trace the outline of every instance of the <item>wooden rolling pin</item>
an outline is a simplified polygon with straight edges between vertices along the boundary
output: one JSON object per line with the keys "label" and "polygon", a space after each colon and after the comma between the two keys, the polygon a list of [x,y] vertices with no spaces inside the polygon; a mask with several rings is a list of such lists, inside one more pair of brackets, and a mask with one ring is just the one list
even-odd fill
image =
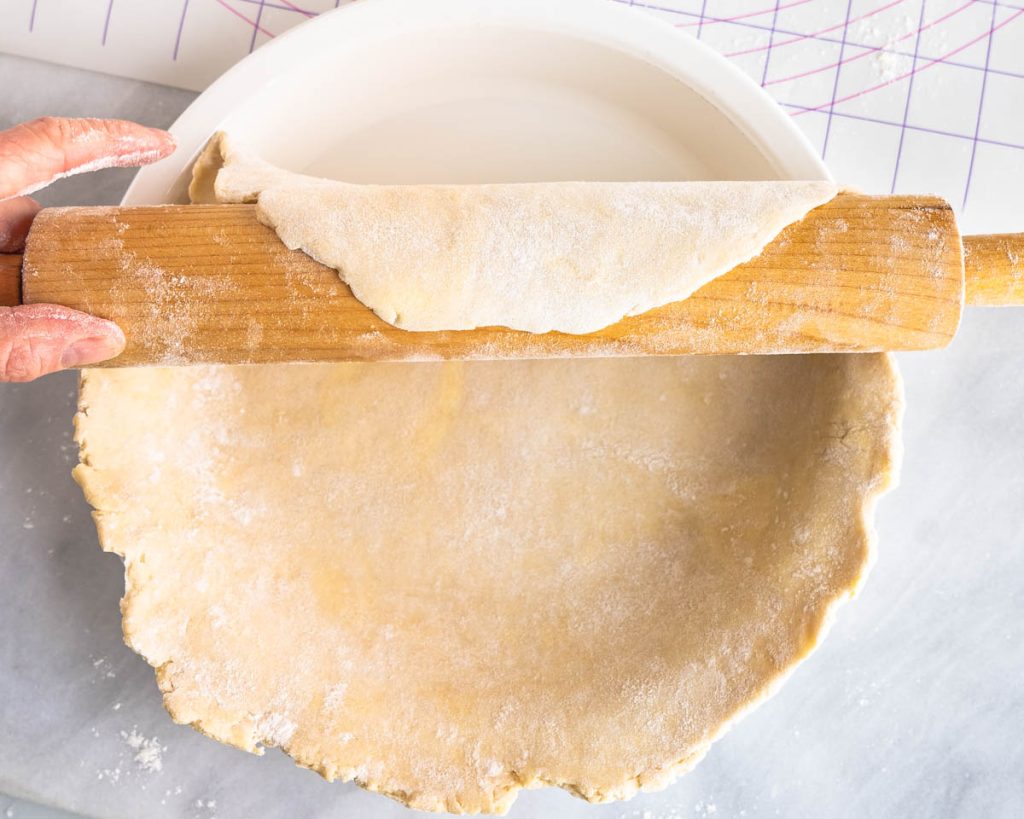
{"label": "wooden rolling pin", "polygon": [[104,366],[210,363],[526,358],[589,356],[916,350],[943,347],[954,337],[964,302],[981,305],[1024,304],[1024,235],[960,237],[950,205],[936,197],[876,197],[844,193],[785,230],[757,257],[708,284],[690,298],[649,311],[588,335],[533,334],[501,328],[446,332],[409,332],[390,326],[352,296],[335,271],[282,244],[274,232],[257,221],[254,206],[232,205],[46,209],[35,218],[24,256],[0,256],[0,305],[58,303],[116,321],[128,337],[124,353]]}

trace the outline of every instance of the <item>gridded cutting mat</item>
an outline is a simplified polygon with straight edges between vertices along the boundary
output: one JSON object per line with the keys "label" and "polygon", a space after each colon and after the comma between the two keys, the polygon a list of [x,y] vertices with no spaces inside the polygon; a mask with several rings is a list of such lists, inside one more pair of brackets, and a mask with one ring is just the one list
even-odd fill
{"label": "gridded cutting mat", "polygon": [[[660,3],[612,0],[660,17],[725,54],[780,102],[823,155],[838,180],[871,192],[928,192],[942,194],[960,209],[965,228],[974,231],[1021,230],[1024,217],[1020,191],[1024,190],[1024,1],[980,0],[664,0]],[[133,0],[4,0],[0,50],[200,90],[240,58],[292,26],[343,4],[346,0],[168,0],[156,3]]]}

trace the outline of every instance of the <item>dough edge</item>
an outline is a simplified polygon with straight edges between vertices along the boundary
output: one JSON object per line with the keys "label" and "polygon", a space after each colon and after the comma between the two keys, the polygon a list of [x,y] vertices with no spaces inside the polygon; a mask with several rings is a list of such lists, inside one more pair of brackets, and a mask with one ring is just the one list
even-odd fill
{"label": "dough edge", "polygon": [[74,417],[75,439],[82,449],[81,461],[71,472],[91,507],[102,550],[117,554],[125,564],[125,592],[120,604],[124,642],[153,667],[165,708],[176,723],[186,725],[212,739],[259,756],[269,747],[278,747],[298,765],[316,772],[328,781],[352,782],[371,792],[380,793],[414,809],[433,812],[506,814],[522,789],[557,787],[592,804],[629,799],[638,793],[662,790],[702,761],[710,747],[746,715],[771,698],[826,637],[841,606],[858,595],[877,557],[877,533],[874,526],[874,513],[879,499],[898,484],[903,452],[901,433],[905,402],[902,379],[891,354],[877,356],[885,364],[871,401],[880,419],[890,419],[888,426],[850,430],[874,435],[876,458],[865,465],[864,493],[860,499],[854,539],[843,546],[853,555],[862,555],[856,574],[815,612],[816,617],[803,636],[799,653],[753,696],[739,706],[690,754],[607,785],[533,776],[523,779],[516,770],[504,769],[509,781],[498,784],[472,805],[462,805],[458,794],[407,792],[385,777],[361,777],[356,769],[342,769],[318,759],[291,752],[291,741],[276,745],[260,736],[253,717],[239,722],[191,719],[168,703],[172,687],[167,673],[175,658],[159,662],[135,646],[131,615],[137,575],[145,574],[140,564],[110,543],[103,518],[105,510],[99,507],[103,492],[103,479],[89,462],[83,429],[88,412],[89,370],[83,370],[79,386],[78,411]]}

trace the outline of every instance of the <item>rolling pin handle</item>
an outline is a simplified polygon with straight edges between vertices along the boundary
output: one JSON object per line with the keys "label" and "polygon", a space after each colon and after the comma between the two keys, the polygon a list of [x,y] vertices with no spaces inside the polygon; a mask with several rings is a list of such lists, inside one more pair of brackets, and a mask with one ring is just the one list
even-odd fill
{"label": "rolling pin handle", "polygon": [[978,306],[1024,306],[1024,234],[969,235],[964,237],[965,299],[967,304]]}
{"label": "rolling pin handle", "polygon": [[21,294],[22,256],[18,254],[0,254],[0,307],[13,307],[21,304]]}

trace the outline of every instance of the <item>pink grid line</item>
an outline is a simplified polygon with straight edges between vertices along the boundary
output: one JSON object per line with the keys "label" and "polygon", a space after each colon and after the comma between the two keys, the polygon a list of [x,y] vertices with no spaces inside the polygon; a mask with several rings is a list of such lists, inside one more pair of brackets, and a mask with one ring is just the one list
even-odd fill
{"label": "pink grid line", "polygon": [[891,0],[891,2],[867,12],[859,16],[814,32],[807,33],[794,38],[767,46],[760,46],[742,50],[724,53],[724,56],[731,58],[759,52],[768,48],[777,48],[789,45],[809,39],[818,38],[823,34],[846,27],[851,23],[858,22],[901,4],[906,0]]}
{"label": "pink grid line", "polygon": [[253,29],[253,33],[263,33],[269,37],[274,38],[274,33],[260,26],[259,22],[248,17],[229,4],[226,0],[213,0],[235,16],[249,24]]}
{"label": "pink grid line", "polygon": [[[919,39],[920,33],[946,21],[974,5],[977,0],[968,0],[968,2],[937,18],[927,23],[922,23],[916,30],[896,38],[895,42],[901,42],[915,36]],[[840,62],[804,71],[781,79],[773,80],[770,84],[777,84],[796,80],[840,66],[844,61],[840,57]],[[844,62],[852,62],[888,49],[884,46],[863,46],[866,50]],[[912,54],[915,60],[919,55],[917,47]],[[927,3],[922,3],[922,11],[925,7]],[[941,57],[936,61],[942,61]]]}
{"label": "pink grid line", "polygon": [[308,18],[318,16],[319,13],[304,9],[286,0],[279,0],[279,2],[271,2],[268,0],[260,1],[262,0],[238,0],[242,2],[255,5],[261,5],[275,10],[298,13]]}
{"label": "pink grid line", "polygon": [[[744,21],[737,21],[732,24],[762,32],[769,32],[773,30],[777,33],[838,45],[842,42],[839,38],[820,36],[813,33],[803,33],[788,29]],[[698,13],[634,0],[613,0],[613,2],[625,3],[643,9],[695,17]],[[944,64],[976,71],[983,71],[981,66],[944,59]],[[852,47],[876,51],[880,48],[873,44],[857,42],[848,39],[847,44]],[[1024,74],[990,67],[989,72],[1016,78],[1024,78]],[[1000,8],[1020,10],[1024,7],[998,2]],[[708,15],[705,18],[707,22],[723,22],[728,18],[719,18]],[[912,57],[909,52],[892,49],[891,53],[901,56]],[[968,5],[978,3],[993,4],[988,0],[968,0]],[[776,47],[783,45],[783,43],[776,43]],[[923,60],[927,56],[922,54]]]}
{"label": "pink grid line", "polygon": [[944,62],[945,58],[961,52],[974,44],[992,36],[994,32],[1004,27],[1024,14],[1024,8],[1009,17],[986,32],[969,40],[961,45],[941,56],[927,61],[921,67],[881,83],[865,88],[836,100],[811,107],[806,111],[799,112],[793,116],[798,116],[809,111],[819,110],[828,106],[855,99],[874,92],[917,74]]}
{"label": "pink grid line", "polygon": [[814,0],[794,0],[784,4],[777,3],[772,7],[729,17],[721,18],[705,18],[703,14],[698,22],[691,22],[675,24],[680,28],[697,27],[701,28],[717,23],[731,23],[750,18],[772,14],[773,20],[777,19],[778,11],[807,4]]}
{"label": "pink grid line", "polygon": [[317,13],[303,9],[288,0],[281,0],[282,3],[289,8],[307,17],[313,17],[317,16]]}

